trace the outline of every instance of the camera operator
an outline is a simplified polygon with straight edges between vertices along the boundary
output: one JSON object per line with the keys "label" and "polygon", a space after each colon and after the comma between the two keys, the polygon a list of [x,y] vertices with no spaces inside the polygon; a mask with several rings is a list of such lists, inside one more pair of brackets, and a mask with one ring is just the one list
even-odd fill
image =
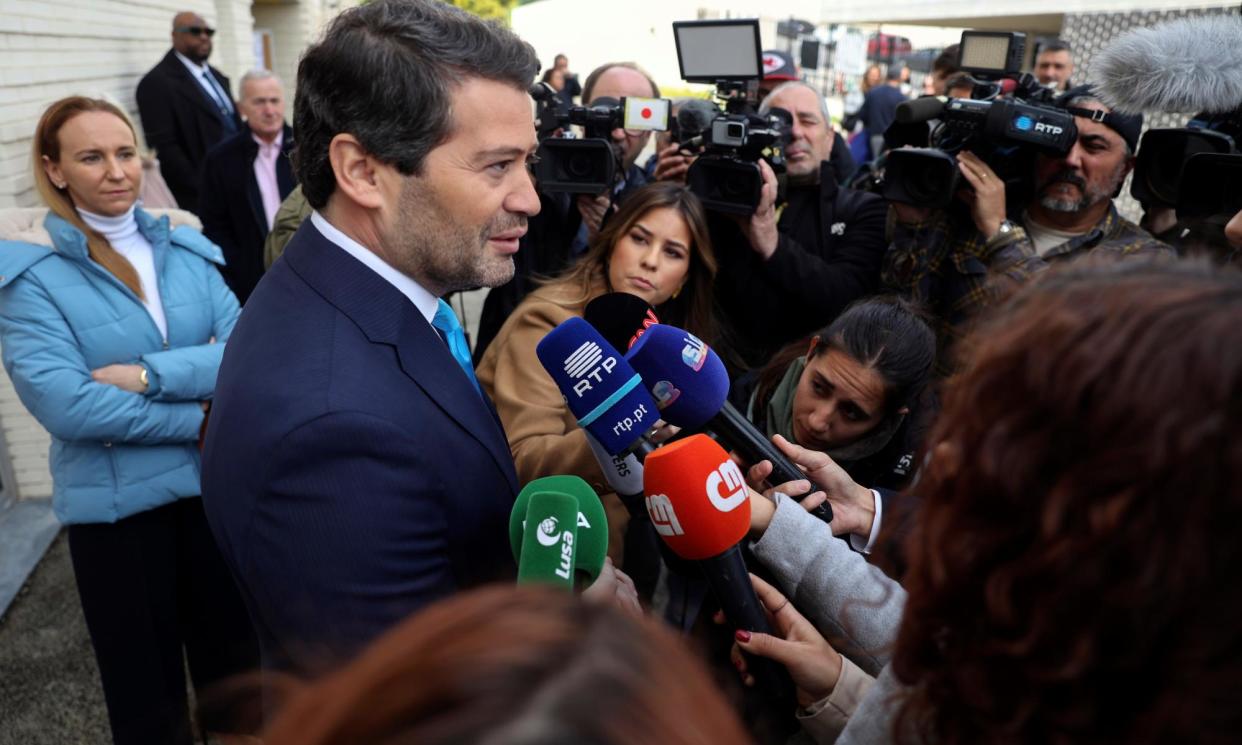
{"label": "camera operator", "polygon": [[[648,142],[650,131],[633,132],[619,127],[611,131],[610,138],[617,152],[619,177],[611,192],[595,196],[540,191],[541,211],[529,220],[527,234],[522,238],[519,252],[515,255],[516,269],[512,281],[490,291],[482,308],[473,358],[476,365],[506,319],[533,287],[531,281],[536,276],[555,276],[585,250],[597,233],[607,213],[624,200],[626,194],[646,184],[649,179],[635,161]],[[582,99],[589,107],[608,97],[615,104],[625,97],[659,98],[659,88],[649,74],[633,62],[611,62],[600,66],[590,73],[582,85]]]}
{"label": "camera operator", "polygon": [[1005,184],[983,160],[966,150],[958,155],[959,169],[969,189],[962,196],[970,208],[968,217],[961,211],[936,212],[894,203],[896,222],[893,239],[883,263],[883,282],[890,288],[925,305],[933,313],[938,336],[937,375],[944,376],[951,372],[952,343],[963,334],[965,323],[993,301],[997,290],[994,280],[999,274],[1020,283],[1051,263],[1098,252],[1124,256],[1162,254],[1172,255],[1171,249],[1119,214],[1113,202],[1132,166],[1143,118],[1113,113],[1093,96],[1088,86],[1078,87],[1056,100],[1055,105],[1074,113],[1079,138],[1063,159],[1037,155],[1032,176],[1034,189],[1017,223],[1007,218]]}
{"label": "camera operator", "polygon": [[759,107],[761,116],[778,107],[793,115],[792,139],[786,150],[788,186],[786,203],[777,208],[777,178],[767,162],[760,161],[764,184],[761,201],[755,213],[741,222],[742,231],[717,221],[714,241],[719,241],[718,295],[733,351],[748,368],[764,365],[779,348],[826,325],[852,301],[877,291],[884,250],[885,205],[881,197],[837,186],[830,162],[834,137],[823,98],[806,83],[792,81],[778,85]]}

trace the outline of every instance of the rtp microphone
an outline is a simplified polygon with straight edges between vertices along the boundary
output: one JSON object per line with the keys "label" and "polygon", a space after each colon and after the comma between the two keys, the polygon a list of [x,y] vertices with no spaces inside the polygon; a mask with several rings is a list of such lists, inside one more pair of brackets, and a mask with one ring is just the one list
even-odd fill
{"label": "rtp microphone", "polygon": [[[657,324],[648,329],[627,355],[627,359],[651,390],[664,420],[687,429],[708,428],[747,462],[753,464],[766,459],[774,466],[769,482],[779,484],[808,477],[794,464],[727,400],[729,380],[724,365],[717,355],[700,340],[687,332],[672,326]],[[831,506],[826,501],[811,512],[826,522],[833,520]],[[811,493],[821,489],[812,482]]]}
{"label": "rtp microphone", "polygon": [[576,535],[576,552],[574,558],[574,569],[588,585],[600,575],[608,548],[609,532],[607,517],[598,495],[584,480],[576,476],[559,475],[536,479],[527,484],[519,493],[510,516],[509,537],[515,560],[521,566],[526,542],[531,524],[528,517],[529,506],[538,495],[545,493],[559,493],[574,497],[577,507],[575,519]]}
{"label": "rtp microphone", "polygon": [[[772,634],[762,606],[754,592],[739,544],[745,538],[750,526],[749,493],[740,469],[722,448],[707,436],[699,434],[666,445],[649,455],[645,463],[644,488],[648,510],[656,530],[673,552],[683,559],[698,562],[731,624],[736,628]],[[765,692],[775,697],[788,695],[790,683],[787,674],[774,662],[752,659],[749,666]]]}
{"label": "rtp microphone", "polygon": [[574,569],[578,532],[577,524],[578,506],[577,499],[571,495],[553,491],[540,491],[530,496],[525,514],[526,529],[521,540],[517,584],[551,584],[573,592],[575,581]]}
{"label": "rtp microphone", "polygon": [[644,300],[636,295],[620,292],[613,292],[596,297],[584,307],[583,318],[605,338],[617,350],[628,350],[649,326],[660,323],[651,306]]}
{"label": "rtp microphone", "polygon": [[536,350],[541,363],[553,378],[581,427],[589,431],[610,453],[620,453],[631,447],[658,418],[655,402],[642,384],[641,379],[621,354],[582,318],[570,318],[548,333],[539,343]]}

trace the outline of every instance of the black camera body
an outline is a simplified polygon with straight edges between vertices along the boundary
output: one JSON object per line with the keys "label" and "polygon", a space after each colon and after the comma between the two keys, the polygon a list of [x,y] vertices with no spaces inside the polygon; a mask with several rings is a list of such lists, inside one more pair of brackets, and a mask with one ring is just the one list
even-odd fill
{"label": "black camera body", "polygon": [[[1155,129],[1144,132],[1140,145],[1131,186],[1131,195],[1147,207],[1177,208],[1178,213],[1217,214],[1203,211],[1221,200],[1216,199],[1217,189],[1228,191],[1229,183],[1220,180],[1225,172],[1203,171],[1204,165],[1196,166],[1194,174],[1188,178],[1186,171],[1192,159],[1198,159],[1201,164],[1214,163],[1213,168],[1230,168],[1228,158],[1200,158],[1200,156],[1238,154],[1238,144],[1242,139],[1242,106],[1234,111],[1222,114],[1200,113],[1183,128]],[[1186,199],[1182,191],[1193,191],[1193,198]],[[1226,197],[1223,203],[1232,203]]]}
{"label": "black camera body", "polygon": [[743,113],[723,113],[715,117],[702,135],[703,154],[694,161],[687,173],[687,185],[703,202],[706,208],[727,214],[752,215],[760,202],[763,179],[758,163],[759,159],[765,159],[778,175],[785,170],[784,148],[789,144],[792,122],[788,113],[781,109],[774,109],[765,117],[752,112],[748,107],[735,106],[734,111]]}
{"label": "black camera body", "polygon": [[[776,109],[761,117],[756,110],[758,83],[762,74],[761,50],[757,19],[721,21],[686,21],[673,24],[682,76],[686,81],[715,83],[717,96],[724,104],[723,110],[717,108],[711,117],[701,105],[693,108],[684,121],[680,110],[678,116],[678,141],[684,150],[701,153],[687,172],[687,185],[709,210],[730,214],[752,215],[759,203],[763,182],[758,160],[765,159],[778,174],[785,171],[784,149],[789,143],[792,120],[787,111]],[[723,56],[719,50],[731,50]]]}
{"label": "black camera body", "polygon": [[[608,192],[619,180],[622,154],[610,138],[613,130],[629,126],[651,131],[667,129],[669,104],[667,99],[624,98],[619,101],[606,97],[598,99],[590,106],[566,107],[552,89],[544,84],[538,84],[531,89],[531,95],[539,104],[537,125],[540,142],[534,170],[538,185],[543,191],[598,195]],[[572,124],[582,127],[585,135],[579,138],[569,129]]]}
{"label": "black camera body", "polygon": [[905,124],[935,120],[939,122],[929,137],[930,147],[892,150],[886,157],[882,186],[882,196],[891,201],[929,208],[943,208],[949,206],[962,182],[955,155],[965,149],[978,155],[1006,182],[1007,198],[1022,202],[1035,153],[1042,153],[1059,158],[1070,152],[1079,134],[1071,113],[1051,105],[1052,91],[1039,85],[1031,75],[1019,75],[1016,66],[1021,61],[1025,35],[1017,33],[963,32],[959,59],[964,68],[983,79],[975,88],[980,98],[946,100],[925,98],[899,104],[896,121]]}

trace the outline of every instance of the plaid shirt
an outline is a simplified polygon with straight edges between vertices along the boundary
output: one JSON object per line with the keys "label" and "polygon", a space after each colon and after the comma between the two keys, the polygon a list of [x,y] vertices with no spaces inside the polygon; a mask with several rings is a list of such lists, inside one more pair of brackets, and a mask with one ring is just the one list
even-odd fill
{"label": "plaid shirt", "polygon": [[989,242],[979,233],[967,213],[939,211],[922,224],[899,223],[890,209],[890,234],[892,238],[881,269],[884,287],[922,305],[931,315],[938,342],[936,376],[945,377],[956,368],[952,356],[956,342],[968,332],[970,322],[1013,286],[1021,284],[1047,268],[1049,261],[1063,261],[1098,250],[1121,255],[1172,255],[1172,249],[1120,216],[1112,204],[1104,219],[1090,231],[1056,247],[1041,258],[1021,226]]}

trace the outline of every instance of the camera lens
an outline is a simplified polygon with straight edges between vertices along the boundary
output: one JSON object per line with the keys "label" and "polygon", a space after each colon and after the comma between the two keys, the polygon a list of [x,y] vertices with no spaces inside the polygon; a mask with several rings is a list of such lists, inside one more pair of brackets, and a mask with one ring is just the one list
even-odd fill
{"label": "camera lens", "polygon": [[589,180],[596,176],[596,160],[593,153],[576,153],[565,159],[565,172],[572,178],[576,179]]}
{"label": "camera lens", "polygon": [[741,140],[745,134],[745,129],[742,123],[729,123],[727,126],[727,133],[730,138],[736,140]]}

